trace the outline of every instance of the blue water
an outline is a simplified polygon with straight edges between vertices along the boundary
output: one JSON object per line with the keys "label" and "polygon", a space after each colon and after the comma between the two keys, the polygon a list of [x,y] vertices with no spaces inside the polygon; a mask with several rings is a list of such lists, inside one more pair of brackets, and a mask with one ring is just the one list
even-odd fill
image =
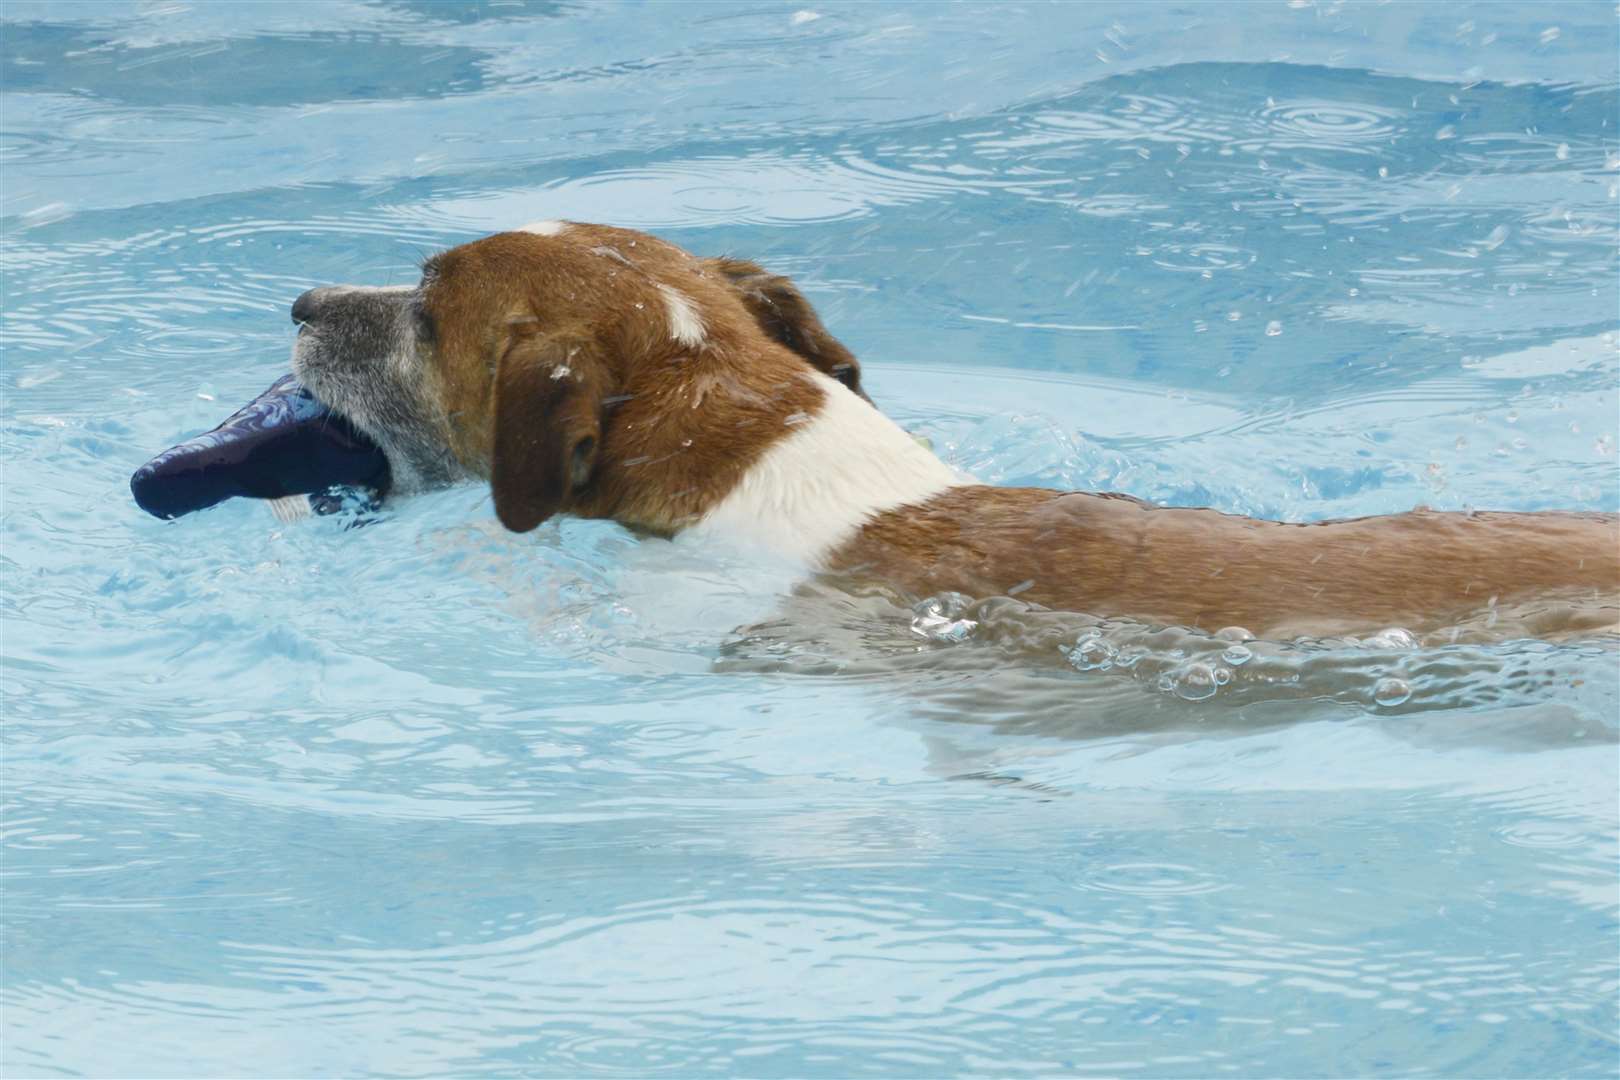
{"label": "blue water", "polygon": [[[1620,1074],[1620,655],[1614,641],[1419,648],[1267,645],[1214,696],[1190,702],[1151,674],[1210,643],[1152,640],[1140,670],[1081,670],[1029,645],[1031,613],[1003,613],[954,646],[911,635],[908,611],[850,597],[788,600],[741,568],[603,525],[566,522],[513,538],[472,488],[399,502],[368,528],[330,519],[285,524],[245,500],[169,524],[144,517],[127,497],[127,475],[155,451],[212,425],[288,369],[291,299],[317,283],[406,283],[426,252],[539,217],[609,220],[792,273],[863,362],[880,405],[986,481],[1092,488],[1297,520],[1432,507],[1617,509],[1620,363],[1620,21],[1612,4],[579,5],[571,3],[6,3],[3,18],[3,483],[4,849],[0,1071],[9,1076],[1130,1074],[1547,1076]],[[1413,696],[1388,707],[1368,688],[1401,677]]]}

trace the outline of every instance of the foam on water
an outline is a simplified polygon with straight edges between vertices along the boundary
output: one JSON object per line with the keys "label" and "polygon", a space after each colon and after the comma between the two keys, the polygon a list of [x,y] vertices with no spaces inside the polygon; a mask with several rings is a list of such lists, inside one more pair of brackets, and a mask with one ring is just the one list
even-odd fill
{"label": "foam on water", "polygon": [[1367,5],[1010,7],[442,4],[404,0],[300,6],[11,3],[4,6],[0,383],[4,860],[0,1071],[8,1075],[715,1074],[1567,1075],[1613,1072],[1620,805],[1617,642],[1418,639],[1398,626],[1359,640],[1280,641],[1039,611],[1013,598],[900,597],[573,520],[506,535],[481,490],[440,491],[367,516],[288,521],[241,500],[164,524],[128,502],[127,475],[156,450],[207,429],[286,370],[295,296],[328,283],[408,284],[430,250],[537,219],[604,218],[790,273],[863,362],[873,399],[954,465],[990,482],[1113,491],[1299,521],[1431,507],[1618,509],[1620,84],[1607,5]]}

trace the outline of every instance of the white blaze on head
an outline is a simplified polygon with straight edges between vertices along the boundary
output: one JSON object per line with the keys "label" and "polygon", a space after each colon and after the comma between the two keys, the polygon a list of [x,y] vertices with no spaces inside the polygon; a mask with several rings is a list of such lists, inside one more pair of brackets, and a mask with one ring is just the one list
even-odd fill
{"label": "white blaze on head", "polygon": [[695,347],[704,343],[706,332],[702,318],[691,299],[679,291],[660,283],[658,287],[663,297],[668,316],[670,334],[678,343],[691,347]]}
{"label": "white blaze on head", "polygon": [[558,220],[543,220],[530,223],[521,227],[515,231],[544,236],[557,236],[567,228],[569,223]]}

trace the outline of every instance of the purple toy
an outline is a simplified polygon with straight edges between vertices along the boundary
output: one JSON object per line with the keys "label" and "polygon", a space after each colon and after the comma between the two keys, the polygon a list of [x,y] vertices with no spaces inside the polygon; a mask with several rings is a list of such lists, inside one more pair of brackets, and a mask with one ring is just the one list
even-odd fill
{"label": "purple toy", "polygon": [[[287,375],[213,430],[163,452],[134,473],[130,487],[138,506],[157,517],[172,518],[211,506],[236,495],[279,501],[291,496],[308,496],[308,508],[326,515],[351,506],[373,504],[388,492],[390,481],[388,462],[381,450],[348,420],[320,403],[293,375]],[[284,516],[284,504],[276,503],[278,516]]]}

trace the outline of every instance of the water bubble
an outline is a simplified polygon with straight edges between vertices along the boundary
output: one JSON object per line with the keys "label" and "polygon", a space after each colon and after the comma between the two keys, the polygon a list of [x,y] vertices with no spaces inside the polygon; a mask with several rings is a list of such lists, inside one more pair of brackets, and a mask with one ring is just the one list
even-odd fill
{"label": "water bubble", "polygon": [[1116,655],[1113,661],[1115,666],[1127,670],[1133,668],[1143,659],[1149,655],[1148,650],[1139,646],[1123,648]]}
{"label": "water bubble", "polygon": [[1254,654],[1246,645],[1234,644],[1225,649],[1221,655],[1224,661],[1233,666],[1240,666],[1250,660]]}
{"label": "water bubble", "polygon": [[956,643],[966,640],[978,626],[977,621],[963,616],[972,603],[971,598],[957,592],[945,592],[918,602],[913,607],[914,616],[910,628],[913,633],[930,641]]}
{"label": "water bubble", "polygon": [[1396,707],[1408,701],[1412,695],[1412,689],[1408,683],[1398,677],[1386,677],[1379,680],[1373,690],[1374,701],[1381,707]]}
{"label": "water bubble", "polygon": [[1079,671],[1106,670],[1112,666],[1117,650],[1111,643],[1099,637],[1093,636],[1081,639],[1067,655],[1071,663]]}
{"label": "water bubble", "polygon": [[1229,626],[1216,631],[1214,636],[1218,639],[1226,641],[1243,642],[1255,640],[1255,635],[1245,628],[1238,626]]}
{"label": "water bubble", "polygon": [[1378,176],[1381,178],[1388,178],[1389,174],[1389,170],[1388,166],[1380,166],[1378,170]]}
{"label": "water bubble", "polygon": [[1557,147],[1555,153],[1556,159],[1561,161],[1569,159],[1570,150],[1567,143],[1560,143]]}
{"label": "water bubble", "polygon": [[1219,686],[1227,685],[1231,681],[1233,674],[1229,668],[1223,667],[1216,667],[1213,671],[1214,681]]}
{"label": "water bubble", "polygon": [[1415,635],[1402,627],[1390,627],[1382,630],[1361,640],[1365,646],[1376,648],[1401,649],[1416,649],[1419,643]]}
{"label": "water bubble", "polygon": [[1161,686],[1168,680],[1168,689],[1183,700],[1198,701],[1207,699],[1216,693],[1220,684],[1217,678],[1215,670],[1208,664],[1200,662],[1191,662],[1165,675],[1161,680]]}
{"label": "water bubble", "polygon": [[1266,325],[1265,332],[1266,336],[1271,337],[1279,336],[1282,332],[1282,326],[1280,321],[1272,320]]}
{"label": "water bubble", "polygon": [[1227,319],[1231,322],[1236,322],[1242,319],[1242,313],[1236,310],[1228,311]]}

